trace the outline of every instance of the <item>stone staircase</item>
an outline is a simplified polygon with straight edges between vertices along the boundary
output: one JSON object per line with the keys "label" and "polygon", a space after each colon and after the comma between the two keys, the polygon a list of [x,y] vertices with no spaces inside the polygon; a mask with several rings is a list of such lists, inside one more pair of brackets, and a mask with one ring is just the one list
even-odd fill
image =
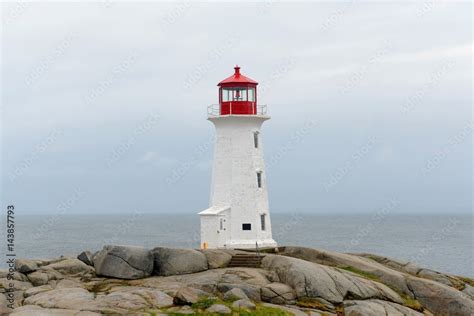
{"label": "stone staircase", "polygon": [[233,255],[230,262],[229,261],[228,267],[241,267],[258,268],[261,266],[261,262],[263,258],[263,256],[255,253],[240,253]]}

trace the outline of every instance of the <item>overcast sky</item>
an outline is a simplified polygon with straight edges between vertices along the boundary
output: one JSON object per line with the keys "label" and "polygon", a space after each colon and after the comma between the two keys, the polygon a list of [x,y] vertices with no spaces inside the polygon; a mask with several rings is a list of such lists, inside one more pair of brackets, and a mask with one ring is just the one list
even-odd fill
{"label": "overcast sky", "polygon": [[472,3],[416,2],[399,4],[355,2],[297,4],[274,1],[258,3],[125,3],[108,1],[97,3],[2,4],[2,113],[2,202],[16,205],[17,213],[82,213],[177,212],[196,213],[208,207],[209,200],[214,128],[206,119],[207,105],[217,102],[217,83],[232,74],[234,65],[239,63],[242,73],[259,82],[259,103],[266,104],[272,119],[265,123],[262,132],[267,169],[270,209],[274,212],[352,213],[377,211],[389,207],[392,212],[472,212]]}

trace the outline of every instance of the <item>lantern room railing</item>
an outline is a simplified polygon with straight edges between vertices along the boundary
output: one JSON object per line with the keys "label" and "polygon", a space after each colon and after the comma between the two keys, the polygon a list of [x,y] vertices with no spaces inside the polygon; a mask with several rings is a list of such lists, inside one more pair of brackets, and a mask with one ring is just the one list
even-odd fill
{"label": "lantern room railing", "polygon": [[[221,105],[219,104],[212,104],[208,106],[207,111],[208,116],[220,116],[221,114]],[[268,105],[265,104],[261,105],[257,105],[256,108],[256,113],[252,115],[266,115],[267,113],[267,106]],[[234,115],[249,115],[247,114],[232,114]],[[230,112],[232,113],[232,105],[231,103]]]}

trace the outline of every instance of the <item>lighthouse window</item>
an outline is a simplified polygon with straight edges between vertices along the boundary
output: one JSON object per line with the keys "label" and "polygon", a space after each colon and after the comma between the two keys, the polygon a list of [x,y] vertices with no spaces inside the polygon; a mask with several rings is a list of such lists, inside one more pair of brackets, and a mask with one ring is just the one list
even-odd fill
{"label": "lighthouse window", "polygon": [[255,92],[254,88],[249,88],[248,91],[248,101],[252,101],[251,102],[255,101]]}
{"label": "lighthouse window", "polygon": [[239,101],[247,101],[247,90],[245,89],[240,89],[236,90],[236,99],[234,100]]}
{"label": "lighthouse window", "polygon": [[258,172],[257,173],[257,182],[258,188],[261,188],[262,186],[262,172],[260,171]]}
{"label": "lighthouse window", "polygon": [[227,102],[232,100],[232,89],[223,89],[222,92],[222,100],[223,102]]}
{"label": "lighthouse window", "polygon": [[265,221],[266,217],[266,214],[262,214],[260,215],[261,221],[261,230],[264,231],[266,230],[266,225]]}
{"label": "lighthouse window", "polygon": [[258,131],[253,133],[254,139],[254,147],[257,148],[258,148],[258,137],[259,133]]}
{"label": "lighthouse window", "polygon": [[[222,100],[223,102],[236,101],[247,101],[248,97],[247,88],[226,88],[222,89]],[[252,97],[253,95],[253,89],[252,91]]]}
{"label": "lighthouse window", "polygon": [[251,229],[251,224],[249,223],[246,223],[242,224],[242,230],[246,230],[250,231]]}

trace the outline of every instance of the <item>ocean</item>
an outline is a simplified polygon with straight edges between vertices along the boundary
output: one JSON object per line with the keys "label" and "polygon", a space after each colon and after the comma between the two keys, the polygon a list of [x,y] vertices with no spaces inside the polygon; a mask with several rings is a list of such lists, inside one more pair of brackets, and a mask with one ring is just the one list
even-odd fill
{"label": "ocean", "polygon": [[[414,262],[424,267],[447,273],[473,277],[473,223],[471,215],[410,215],[392,214],[324,215],[305,213],[273,213],[271,218],[274,239],[281,245],[295,245],[335,251],[357,253],[366,252]],[[199,217],[195,214],[148,214],[132,213],[127,215],[121,214],[99,215],[83,215],[63,214],[16,216],[15,249],[17,258],[53,258],[61,255],[75,256],[84,250],[97,251],[105,244],[137,245],[149,248],[160,246],[199,248]],[[6,268],[5,259],[0,267]],[[6,240],[4,228],[2,239]],[[1,226],[5,227],[4,218]]]}

